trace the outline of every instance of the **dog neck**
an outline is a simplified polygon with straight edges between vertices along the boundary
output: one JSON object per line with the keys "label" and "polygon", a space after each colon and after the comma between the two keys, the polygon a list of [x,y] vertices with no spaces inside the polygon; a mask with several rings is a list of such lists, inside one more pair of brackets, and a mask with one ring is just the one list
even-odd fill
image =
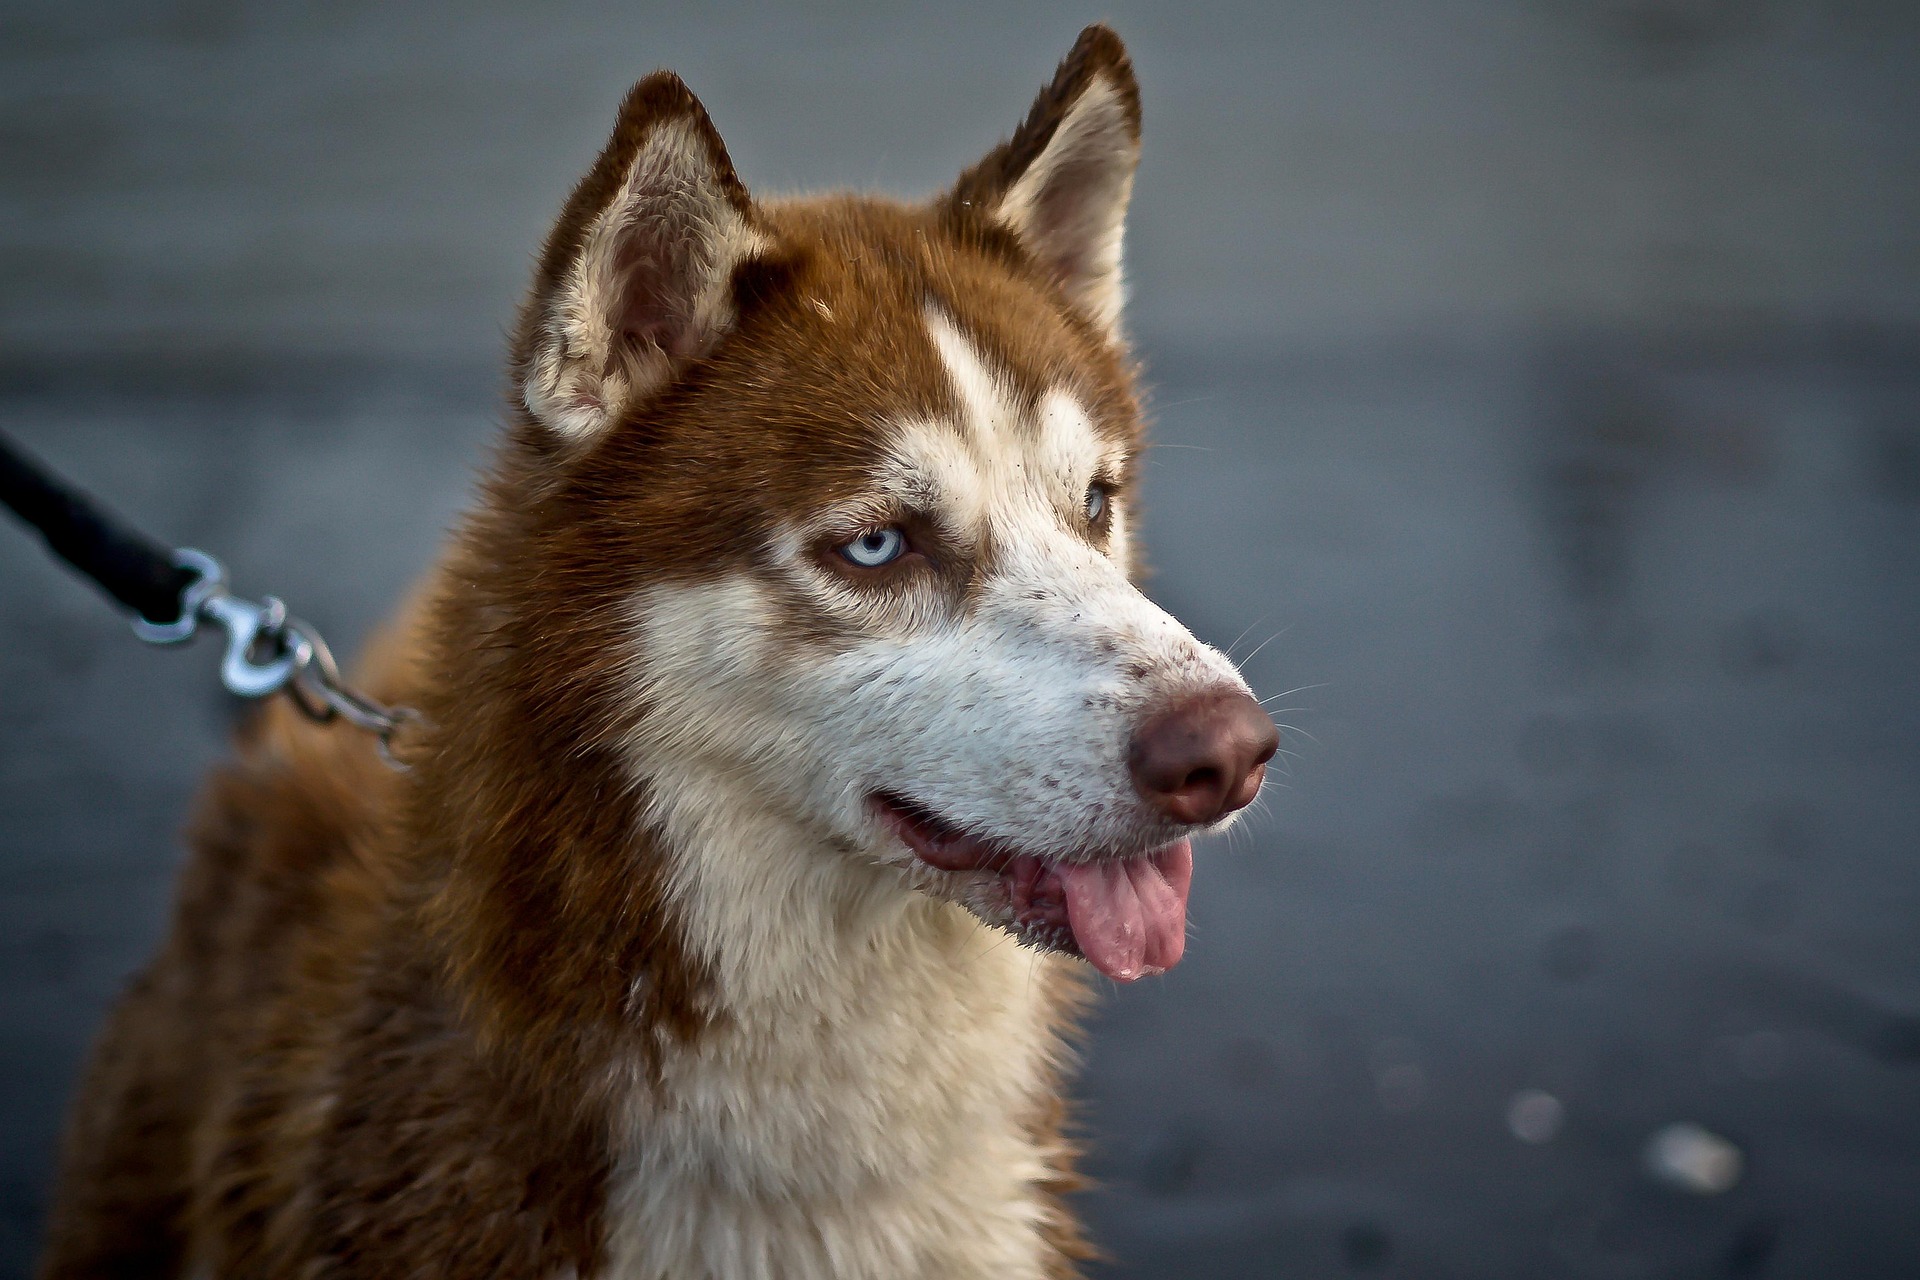
{"label": "dog neck", "polygon": [[839,1277],[951,1274],[1037,1276],[1034,1188],[1047,1174],[1030,1126],[1050,1101],[1061,1052],[1060,962],[1020,947],[957,907],[911,891],[888,868],[866,864],[765,808],[751,793],[705,778],[654,776],[651,786],[674,801],[653,807],[682,935],[712,979],[713,1018],[703,1035],[662,1055],[653,1085],[633,1093],[613,1200],[613,1275],[650,1275],[668,1260],[643,1224],[680,1220],[713,1256],[714,1273]]}

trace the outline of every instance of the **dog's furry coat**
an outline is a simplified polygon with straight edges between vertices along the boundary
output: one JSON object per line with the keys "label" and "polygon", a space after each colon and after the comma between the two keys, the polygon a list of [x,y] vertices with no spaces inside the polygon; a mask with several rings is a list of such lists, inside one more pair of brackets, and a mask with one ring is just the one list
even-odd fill
{"label": "dog's furry coat", "polygon": [[[410,772],[385,769],[363,737],[307,725],[282,706],[256,718],[200,800],[171,937],[113,1015],[75,1108],[41,1275],[283,1277],[997,1277],[1067,1277],[1088,1251],[1060,1196],[1073,1186],[1058,1089],[1065,1033],[1081,1001],[1078,959],[1009,942],[1005,876],[918,861],[872,817],[869,787],[900,788],[956,825],[1047,859],[1140,858],[1184,829],[1136,810],[1125,776],[1126,725],[1182,690],[1240,686],[1236,674],[1128,586],[1127,502],[1140,426],[1119,333],[1120,228],[1138,149],[1138,92],[1119,40],[1090,28],[1016,133],[935,202],[750,199],[701,105],[669,74],[642,81],[548,241],[514,346],[515,416],[473,515],[359,674],[371,693],[423,713],[399,746]],[[917,550],[883,571],[841,555],[855,536],[890,546],[896,528]]]}

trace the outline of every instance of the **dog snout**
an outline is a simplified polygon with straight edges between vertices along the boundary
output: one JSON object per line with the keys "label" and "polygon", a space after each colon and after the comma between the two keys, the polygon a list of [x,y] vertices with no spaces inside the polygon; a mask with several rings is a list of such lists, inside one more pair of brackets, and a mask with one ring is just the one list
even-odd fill
{"label": "dog snout", "polygon": [[1137,791],[1150,805],[1179,823],[1211,824],[1249,804],[1261,789],[1265,768],[1278,746],[1278,731],[1270,718],[1252,697],[1238,690],[1225,690],[1182,701],[1149,717],[1131,737],[1128,766]]}

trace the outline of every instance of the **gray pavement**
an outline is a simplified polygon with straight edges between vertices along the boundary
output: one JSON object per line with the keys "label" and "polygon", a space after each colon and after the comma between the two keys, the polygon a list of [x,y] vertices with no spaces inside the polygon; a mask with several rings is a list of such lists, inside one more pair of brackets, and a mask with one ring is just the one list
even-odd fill
{"label": "gray pavement", "polygon": [[[1202,855],[1189,961],[1162,982],[1113,994],[1094,1026],[1081,1093],[1102,1187],[1084,1202],[1119,1276],[1892,1277],[1920,1275],[1920,679],[1920,13],[1910,4],[1623,0],[912,9],[470,4],[252,6],[197,3],[0,6],[0,422],[160,535],[217,549],[246,586],[279,592],[349,646],[421,568],[465,494],[493,426],[499,341],[539,235],[633,77],[671,64],[707,99],[749,185],[933,189],[1010,126],[1081,22],[1108,16],[1136,50],[1149,126],[1132,240],[1135,327],[1154,387],[1159,443],[1146,479],[1153,593],[1281,694],[1294,759],[1255,820]],[[231,723],[206,650],[147,651],[23,537],[0,529],[0,1276],[25,1274],[60,1112],[88,1034],[158,933],[186,800]],[[1654,1134],[1689,1121],[1735,1145],[1734,1185],[1701,1195],[1647,1171]]]}

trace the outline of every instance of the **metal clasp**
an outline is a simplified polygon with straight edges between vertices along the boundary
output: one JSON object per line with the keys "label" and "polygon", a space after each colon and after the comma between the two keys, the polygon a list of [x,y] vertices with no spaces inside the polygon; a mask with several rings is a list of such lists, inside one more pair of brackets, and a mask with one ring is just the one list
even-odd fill
{"label": "metal clasp", "polygon": [[226,649],[221,668],[222,683],[237,696],[256,698],[267,696],[286,686],[312,658],[312,647],[305,637],[289,629],[285,605],[271,596],[258,603],[233,595],[227,587],[224,566],[210,555],[191,548],[176,551],[175,563],[200,575],[182,591],[180,618],[169,624],[155,624],[137,618],[132,625],[137,637],[154,644],[180,644],[194,637],[202,621],[214,623],[226,632]]}
{"label": "metal clasp", "polygon": [[226,649],[221,668],[222,684],[236,695],[252,698],[265,697],[288,685],[312,657],[310,647],[298,633],[288,630],[285,604],[270,596],[257,604],[223,592],[209,597],[200,607],[201,614],[220,625],[227,634]]}
{"label": "metal clasp", "polygon": [[199,575],[182,592],[180,618],[162,625],[135,618],[132,629],[139,638],[153,644],[178,644],[193,638],[203,620],[217,625],[225,632],[226,646],[221,668],[222,685],[238,696],[261,699],[285,688],[302,714],[319,724],[340,718],[377,736],[381,758],[396,769],[406,769],[391,753],[392,738],[403,723],[418,718],[409,708],[389,708],[346,686],[326,643],[311,626],[289,616],[283,601],[270,596],[256,602],[236,596],[228,589],[225,568],[214,556],[185,547],[175,552],[174,563]]}

